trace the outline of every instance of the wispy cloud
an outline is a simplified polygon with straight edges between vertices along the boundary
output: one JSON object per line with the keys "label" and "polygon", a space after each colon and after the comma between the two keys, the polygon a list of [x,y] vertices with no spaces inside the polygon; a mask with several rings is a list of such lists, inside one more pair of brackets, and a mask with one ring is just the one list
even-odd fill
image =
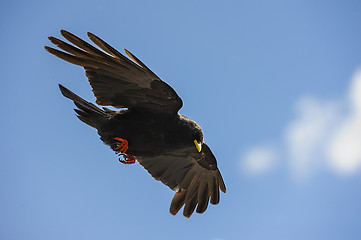
{"label": "wispy cloud", "polygon": [[[271,170],[281,155],[284,156],[284,161],[288,166],[294,178],[299,180],[307,178],[321,168],[327,168],[337,173],[346,175],[354,173],[361,169],[361,70],[357,70],[352,79],[350,89],[344,99],[328,100],[322,100],[315,97],[307,96],[302,97],[296,101],[295,108],[295,118],[285,127],[280,149],[269,147],[252,147],[245,153],[241,160],[243,169],[247,172],[260,174]],[[282,153],[277,155],[276,152]]]}
{"label": "wispy cloud", "polygon": [[361,70],[358,70],[355,74],[352,83],[349,95],[347,100],[350,113],[343,119],[343,121],[336,130],[328,146],[327,152],[327,156],[330,160],[330,167],[339,173],[346,174],[350,174],[355,172],[361,168]]}
{"label": "wispy cloud", "polygon": [[294,120],[289,123],[284,132],[284,141],[286,153],[284,154],[289,161],[289,165],[292,175],[293,176],[298,179],[307,177],[314,172],[317,168],[321,166],[325,160],[325,152],[330,138],[339,121],[340,114],[339,112],[340,108],[338,103],[329,101],[321,101],[311,97],[303,97],[296,102],[296,116]]}
{"label": "wispy cloud", "polygon": [[269,171],[274,167],[277,162],[277,154],[274,148],[269,146],[256,146],[246,152],[244,156],[242,157],[243,161],[241,163],[241,169],[242,169],[248,174],[252,175],[256,175],[263,174]]}

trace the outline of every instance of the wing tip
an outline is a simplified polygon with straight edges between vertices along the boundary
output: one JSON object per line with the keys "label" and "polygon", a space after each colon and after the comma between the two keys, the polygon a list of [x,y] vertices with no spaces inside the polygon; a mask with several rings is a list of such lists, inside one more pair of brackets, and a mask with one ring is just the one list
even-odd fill
{"label": "wing tip", "polygon": [[220,173],[219,174],[219,184],[220,190],[224,193],[226,193],[226,187],[222,177]]}
{"label": "wing tip", "polygon": [[69,32],[63,29],[60,30],[61,35],[65,37],[64,35],[74,35]]}
{"label": "wing tip", "polygon": [[60,90],[63,96],[68,98],[72,100],[75,100],[73,99],[75,94],[65,87],[63,85],[59,84],[58,85]]}
{"label": "wing tip", "polygon": [[133,54],[128,50],[125,48],[124,47],[124,51],[128,57],[139,65],[139,64],[136,59],[135,59]]}
{"label": "wing tip", "polygon": [[176,215],[182,207],[183,207],[186,194],[187,191],[186,191],[182,189],[180,191],[176,192],[173,198],[171,203],[170,208],[169,210],[172,215]]}
{"label": "wing tip", "polygon": [[47,46],[44,46],[44,49],[49,52],[49,53],[54,54],[53,51],[54,53],[55,49],[51,47]]}
{"label": "wing tip", "polygon": [[87,35],[91,40],[95,38],[98,38],[96,35],[90,32],[85,33],[87,34]]}
{"label": "wing tip", "polygon": [[188,218],[192,216],[192,214],[193,214],[198,202],[196,196],[195,196],[188,202],[186,202],[183,210],[183,216]]}
{"label": "wing tip", "polygon": [[54,36],[49,36],[48,39],[51,43],[57,46],[59,45],[59,43],[63,42],[57,38],[53,37]]}

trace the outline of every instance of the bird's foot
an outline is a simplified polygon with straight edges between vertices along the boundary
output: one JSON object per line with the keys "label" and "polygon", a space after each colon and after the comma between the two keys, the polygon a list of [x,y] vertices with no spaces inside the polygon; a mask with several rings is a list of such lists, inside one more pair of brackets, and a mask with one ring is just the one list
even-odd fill
{"label": "bird's foot", "polygon": [[125,153],[128,149],[128,141],[125,139],[124,139],[117,137],[112,138],[117,141],[115,151],[116,149],[116,153]]}
{"label": "bird's foot", "polygon": [[131,155],[126,153],[126,152],[128,149],[128,141],[125,139],[124,139],[117,137],[112,138],[117,141],[116,145],[117,144],[115,149],[116,153],[120,158],[119,157],[119,162],[123,163],[124,164],[134,164],[136,160],[136,158],[135,157]]}
{"label": "bird's foot", "polygon": [[122,153],[121,155],[123,158],[124,159],[119,158],[119,162],[120,162],[124,164],[134,164],[136,162],[136,158],[133,156],[129,154]]}

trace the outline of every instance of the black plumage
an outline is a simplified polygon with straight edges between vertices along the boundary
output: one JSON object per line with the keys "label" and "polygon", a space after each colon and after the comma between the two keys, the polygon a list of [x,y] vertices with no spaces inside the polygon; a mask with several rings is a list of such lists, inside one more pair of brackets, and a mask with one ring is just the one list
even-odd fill
{"label": "black plumage", "polygon": [[91,103],[84,100],[63,86],[59,85],[62,94],[73,101],[77,107],[76,112],[79,119],[88,125],[97,129],[102,141],[125,158],[124,163],[134,163],[136,159],[153,177],[176,191],[170,207],[170,212],[175,215],[184,205],[183,216],[190,217],[194,211],[202,213],[207,209],[208,203],[219,204],[219,189],[226,193],[226,188],[221,175],[217,167],[216,159],[208,146],[203,141],[203,133],[200,126],[194,121],[178,113],[182,105],[182,101],[174,90],[151,71],[148,67],[126,49],[129,59],[110,46],[94,34],[88,33],[89,37],[100,49],[93,46],[65,30],[61,30],[62,36],[74,45],[72,45],[51,36],[49,40],[64,51],[45,46],[45,49],[56,56],[71,63],[84,67],[86,74],[91,85],[98,105],[105,106],[111,106],[124,109],[117,112],[104,107],[102,109]]}

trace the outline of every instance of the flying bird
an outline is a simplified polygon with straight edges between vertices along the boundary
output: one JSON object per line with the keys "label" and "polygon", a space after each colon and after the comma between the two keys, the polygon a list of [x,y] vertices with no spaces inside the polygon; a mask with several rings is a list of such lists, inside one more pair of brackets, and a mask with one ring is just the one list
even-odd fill
{"label": "flying bird", "polygon": [[160,181],[176,192],[171,202],[170,213],[174,215],[184,206],[183,213],[184,217],[190,217],[194,211],[202,214],[207,208],[209,202],[214,205],[218,204],[220,199],[220,190],[225,193],[226,188],[220,172],[218,168],[216,159],[208,146],[203,140],[203,133],[201,127],[194,121],[178,113],[183,104],[181,99],[172,87],[163,81],[135,56],[125,49],[126,57],[94,34],[88,32],[87,34],[90,39],[97,47],[62,29],[61,34],[70,44],[54,37],[49,37],[50,41],[63,51],[46,46],[45,49],[50,53],[66,61],[83,67],[96,99],[96,103],[101,106],[111,106],[121,110],[115,111],[105,107],[100,108],[78,96],[70,90],[59,84],[60,91],[66,97],[72,100],[76,106],[77,117],[83,122],[96,129],[102,141],[113,149],[120,156],[119,161],[125,164],[132,164],[138,161],[155,179]]}

